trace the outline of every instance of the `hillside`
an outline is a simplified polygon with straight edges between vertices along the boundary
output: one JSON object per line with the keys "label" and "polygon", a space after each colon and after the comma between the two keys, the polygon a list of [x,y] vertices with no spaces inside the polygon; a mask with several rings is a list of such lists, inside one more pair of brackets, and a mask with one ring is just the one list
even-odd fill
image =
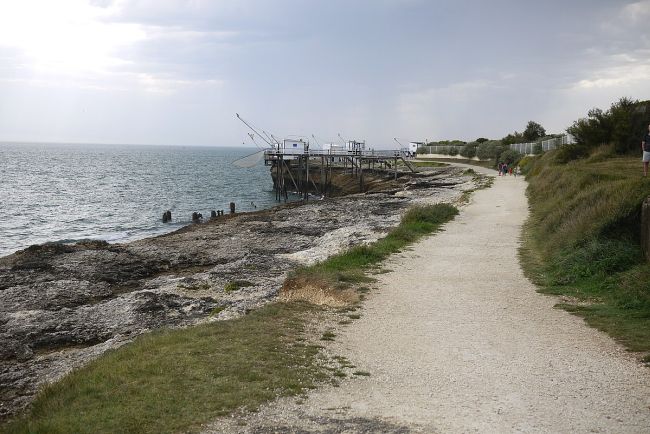
{"label": "hillside", "polygon": [[521,252],[528,276],[547,293],[562,295],[562,307],[583,317],[591,325],[607,332],[631,350],[645,353],[646,361],[650,359],[650,293],[650,263],[644,259],[640,244],[640,215],[642,202],[650,193],[650,180],[643,178],[640,157],[615,156],[611,147],[595,148],[587,158],[562,163],[558,161],[559,151],[548,152],[542,156],[522,161],[529,183],[528,192],[531,214],[525,230],[524,245]]}

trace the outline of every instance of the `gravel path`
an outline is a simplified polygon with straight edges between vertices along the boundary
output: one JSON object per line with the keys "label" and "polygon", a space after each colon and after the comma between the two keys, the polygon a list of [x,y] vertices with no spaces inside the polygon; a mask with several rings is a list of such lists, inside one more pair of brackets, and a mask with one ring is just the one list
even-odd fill
{"label": "gravel path", "polygon": [[330,351],[344,355],[360,370],[371,372],[369,377],[354,376],[337,387],[326,387],[310,394],[306,400],[283,399],[250,416],[217,422],[211,429],[244,432],[626,432],[650,433],[650,372],[604,334],[586,326],[581,319],[553,307],[556,299],[536,293],[535,288],[523,275],[517,259],[518,237],[528,211],[523,178],[497,178],[492,188],[475,193],[471,202],[445,231],[416,244],[412,249],[392,258],[385,266],[394,271],[380,275],[376,290],[366,300],[361,318],[337,331],[337,338]]}

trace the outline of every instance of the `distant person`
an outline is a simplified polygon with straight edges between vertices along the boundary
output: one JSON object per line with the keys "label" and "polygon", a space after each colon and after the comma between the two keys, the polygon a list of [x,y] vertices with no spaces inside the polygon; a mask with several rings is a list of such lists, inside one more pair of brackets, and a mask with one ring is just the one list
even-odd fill
{"label": "distant person", "polygon": [[498,176],[501,176],[502,174],[503,163],[500,162],[498,165]]}
{"label": "distant person", "polygon": [[512,176],[513,172],[513,168],[511,166],[508,170],[509,175]]}
{"label": "distant person", "polygon": [[648,170],[648,166],[650,161],[650,125],[648,125],[648,130],[645,134],[642,140],[641,144],[643,155],[642,159],[644,171],[644,177],[647,177]]}
{"label": "distant person", "polygon": [[508,167],[507,163],[504,163],[502,167],[503,176],[505,177],[508,171]]}

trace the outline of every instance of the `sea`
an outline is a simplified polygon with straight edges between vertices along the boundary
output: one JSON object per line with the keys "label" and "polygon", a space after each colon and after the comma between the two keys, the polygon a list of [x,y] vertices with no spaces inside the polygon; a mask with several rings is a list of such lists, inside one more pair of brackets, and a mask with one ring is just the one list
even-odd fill
{"label": "sea", "polygon": [[[251,168],[236,167],[234,161],[257,151],[251,148],[180,146],[108,145],[33,143],[0,143],[0,257],[35,244],[50,242],[72,243],[82,240],[104,240],[110,242],[123,242],[167,233],[190,224],[192,212],[199,212],[208,219],[212,210],[223,210],[228,214],[230,201],[235,203],[237,212],[265,209],[276,205],[269,168],[264,166],[263,159]],[[162,215],[168,209],[172,214],[172,223],[162,223]]]}

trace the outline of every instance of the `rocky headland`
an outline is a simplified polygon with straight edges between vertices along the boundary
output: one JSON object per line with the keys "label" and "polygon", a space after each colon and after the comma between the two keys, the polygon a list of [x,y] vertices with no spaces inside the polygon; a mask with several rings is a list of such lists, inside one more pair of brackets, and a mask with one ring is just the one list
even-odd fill
{"label": "rocky headland", "polygon": [[121,244],[92,241],[72,245],[48,244],[33,246],[0,259],[0,420],[11,416],[31,402],[41,385],[58,380],[68,372],[148,331],[163,327],[183,327],[201,322],[231,319],[275,299],[287,273],[298,266],[315,262],[357,244],[373,242],[397,225],[403,212],[411,205],[455,201],[467,190],[475,188],[478,179],[456,167],[444,167],[413,174],[402,174],[398,180],[377,184],[377,188],[362,194],[283,205],[269,210],[225,216],[205,223],[192,225],[167,235]]}

